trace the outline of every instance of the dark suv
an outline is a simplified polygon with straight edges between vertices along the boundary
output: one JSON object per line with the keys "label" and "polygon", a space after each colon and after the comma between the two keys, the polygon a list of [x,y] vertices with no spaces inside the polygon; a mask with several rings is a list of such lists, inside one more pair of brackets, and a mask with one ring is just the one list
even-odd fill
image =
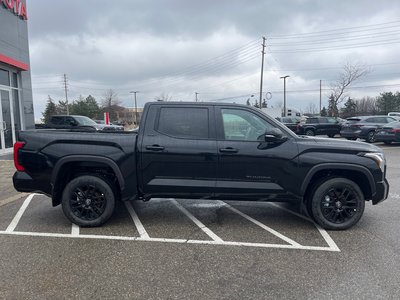
{"label": "dark suv", "polygon": [[336,118],[332,117],[309,117],[305,123],[300,123],[297,127],[296,133],[302,135],[314,136],[317,135],[326,135],[331,138],[340,133],[341,128],[341,124]]}
{"label": "dark suv", "polygon": [[391,117],[383,115],[378,115],[374,116],[360,116],[348,118],[345,123],[344,123],[340,132],[340,135],[350,140],[355,140],[358,138],[365,139],[369,143],[375,142],[375,137],[376,129],[396,120]]}
{"label": "dark suv", "polygon": [[45,124],[44,128],[61,129],[71,129],[78,128],[82,129],[86,128],[88,129],[106,131],[110,130],[111,131],[122,131],[124,130],[123,126],[109,125],[102,124],[98,124],[94,121],[86,116],[72,115],[57,115],[51,117],[48,123]]}

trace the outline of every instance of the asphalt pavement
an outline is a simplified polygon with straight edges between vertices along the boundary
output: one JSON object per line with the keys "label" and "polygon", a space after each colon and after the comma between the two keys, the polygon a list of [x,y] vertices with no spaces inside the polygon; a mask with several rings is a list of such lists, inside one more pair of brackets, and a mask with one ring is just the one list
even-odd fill
{"label": "asphalt pavement", "polygon": [[[53,208],[49,198],[41,195],[0,194],[0,248],[0,299],[48,299],[71,298],[94,299],[100,298],[137,299],[263,299],[274,298],[297,299],[398,299],[400,292],[400,223],[399,214],[400,188],[397,183],[400,176],[400,146],[382,146],[387,156],[388,165],[387,176],[391,186],[389,198],[377,206],[367,203],[363,218],[356,226],[348,230],[339,232],[322,230],[287,206],[251,202],[156,199],[149,202],[137,202],[127,206],[120,204],[110,222],[99,228],[81,228],[71,225],[63,215],[60,207]],[[13,171],[11,162],[1,161],[0,189],[9,188],[10,176]],[[15,197],[13,201],[3,201]]]}

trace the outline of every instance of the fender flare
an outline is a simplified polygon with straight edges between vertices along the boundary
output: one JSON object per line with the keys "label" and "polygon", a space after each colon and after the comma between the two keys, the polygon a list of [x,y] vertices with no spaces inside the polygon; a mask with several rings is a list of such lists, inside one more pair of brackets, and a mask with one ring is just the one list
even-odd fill
{"label": "fender flare", "polygon": [[86,155],[71,155],[62,158],[57,162],[53,170],[51,177],[51,186],[54,188],[61,168],[67,163],[74,162],[97,162],[102,163],[108,166],[112,169],[116,176],[120,186],[122,192],[125,187],[125,181],[120,170],[118,166],[114,161],[109,158],[104,157],[100,156]]}
{"label": "fender flare", "polygon": [[318,172],[322,170],[329,170],[334,169],[356,171],[363,173],[366,177],[370,185],[371,191],[372,196],[376,194],[376,188],[375,181],[371,172],[366,167],[359,165],[354,164],[338,163],[322,163],[312,167],[306,175],[304,180],[301,186],[301,195],[304,195],[310,182],[312,177]]}

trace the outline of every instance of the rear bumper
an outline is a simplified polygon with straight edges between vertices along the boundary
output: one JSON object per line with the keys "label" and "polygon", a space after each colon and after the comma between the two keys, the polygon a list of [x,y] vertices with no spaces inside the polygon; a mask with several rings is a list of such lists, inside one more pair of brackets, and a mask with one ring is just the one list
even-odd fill
{"label": "rear bumper", "polygon": [[387,199],[389,191],[389,185],[387,180],[385,178],[384,181],[378,182],[376,184],[376,192],[374,196],[372,198],[372,202],[374,205],[379,203]]}
{"label": "rear bumper", "polygon": [[50,195],[50,191],[49,186],[45,185],[44,187],[43,184],[43,180],[37,180],[33,179],[30,175],[25,172],[20,172],[18,171],[14,173],[13,178],[13,184],[15,189],[20,192],[35,192],[42,193],[48,195]]}

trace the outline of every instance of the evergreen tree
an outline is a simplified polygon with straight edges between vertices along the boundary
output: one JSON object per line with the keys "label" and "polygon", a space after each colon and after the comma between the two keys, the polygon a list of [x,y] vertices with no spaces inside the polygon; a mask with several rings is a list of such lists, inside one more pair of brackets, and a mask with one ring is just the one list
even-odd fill
{"label": "evergreen tree", "polygon": [[344,108],[341,109],[341,115],[343,118],[347,118],[355,115],[357,108],[357,106],[356,102],[349,97],[345,104],[344,103]]}
{"label": "evergreen tree", "polygon": [[49,94],[45,110],[42,114],[43,118],[41,119],[44,123],[48,123],[50,119],[50,117],[57,114],[57,109],[56,105],[53,100],[50,96]]}
{"label": "evergreen tree", "polygon": [[327,110],[325,106],[324,106],[321,111],[320,114],[322,116],[327,116]]}

